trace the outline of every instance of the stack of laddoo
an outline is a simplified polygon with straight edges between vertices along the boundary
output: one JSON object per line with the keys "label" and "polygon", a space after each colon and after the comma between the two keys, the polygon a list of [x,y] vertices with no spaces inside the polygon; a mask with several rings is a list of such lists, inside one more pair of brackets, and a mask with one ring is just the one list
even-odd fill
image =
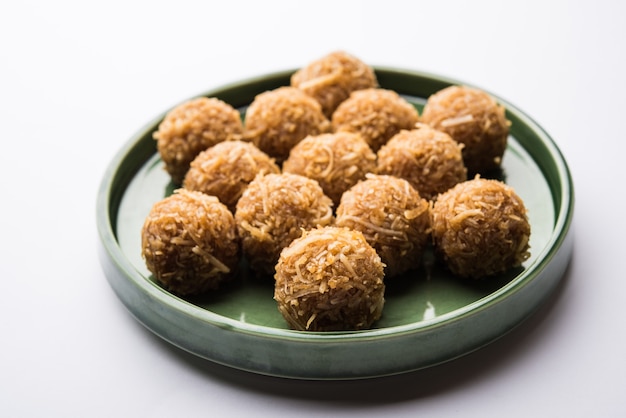
{"label": "stack of laddoo", "polygon": [[411,280],[405,273],[417,268],[429,248],[454,276],[484,280],[522,264],[529,256],[530,226],[522,199],[502,180],[484,179],[500,168],[506,148],[510,125],[503,107],[484,91],[464,86],[449,86],[428,97],[420,116],[418,107],[396,92],[379,87],[375,71],[356,57],[339,50],[318,59],[294,72],[289,85],[259,93],[245,110],[239,111],[217,98],[197,98],[176,107],[167,114],[153,135],[165,169],[178,190],[154,205],[142,228],[142,254],[154,279],[170,292],[183,296],[213,291],[235,275],[242,258],[256,275],[274,278],[274,298],[289,327],[297,330],[318,331],[370,329],[383,313],[385,289],[390,280]]}

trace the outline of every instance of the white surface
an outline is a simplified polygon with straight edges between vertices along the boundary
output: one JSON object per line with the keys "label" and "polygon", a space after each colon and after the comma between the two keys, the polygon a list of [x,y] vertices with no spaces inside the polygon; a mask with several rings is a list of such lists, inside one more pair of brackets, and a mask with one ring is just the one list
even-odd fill
{"label": "white surface", "polygon": [[[0,7],[0,105],[1,141],[0,274],[3,295],[0,305],[0,416],[217,416],[408,416],[520,416],[617,417],[626,411],[626,336],[623,323],[623,303],[626,292],[622,236],[626,231],[622,209],[625,202],[621,174],[624,169],[623,99],[626,95],[625,2],[545,2],[455,1],[405,2],[389,1],[240,2],[4,2]],[[96,254],[95,197],[104,169],[116,152],[137,129],[167,108],[195,94],[241,78],[302,65],[335,49],[344,49],[371,64],[423,70],[460,79],[484,87],[525,110],[553,136],[571,166],[577,194],[574,260],[557,294],[537,315],[507,337],[472,355],[437,368],[385,379],[335,383],[287,381],[239,372],[192,357],[155,338],[129,315],[107,285]]]}

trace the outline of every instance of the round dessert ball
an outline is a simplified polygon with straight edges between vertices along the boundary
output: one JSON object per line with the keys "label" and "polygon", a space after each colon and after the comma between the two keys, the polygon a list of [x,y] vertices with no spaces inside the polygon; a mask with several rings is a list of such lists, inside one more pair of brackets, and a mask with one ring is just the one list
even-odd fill
{"label": "round dessert ball", "polygon": [[274,298],[277,302],[279,310],[292,329],[311,331],[333,331],[369,329],[381,316],[384,304],[383,264],[375,251],[367,242],[360,232],[338,227],[326,227],[307,231],[283,250],[276,266]]}
{"label": "round dessert ball", "polygon": [[389,140],[377,153],[377,173],[396,176],[406,179],[419,193],[423,197],[430,200],[435,199],[438,194],[447,190],[454,185],[467,179],[467,172],[462,155],[462,147],[447,134],[433,129],[423,124],[418,124],[415,129],[401,131]]}
{"label": "round dessert ball", "polygon": [[376,164],[376,156],[362,137],[358,134],[346,132],[336,132],[307,137],[292,149],[289,158],[283,163],[283,171],[302,175],[316,180],[329,198],[337,205],[343,193],[352,186],[365,177],[366,173],[374,171]]}
{"label": "round dessert ball", "polygon": [[362,89],[376,87],[378,83],[373,69],[357,58],[342,51],[335,51],[312,62],[295,72],[291,78],[291,85],[300,89],[317,100],[321,104],[324,114],[329,118],[341,102],[348,98],[351,92]]}
{"label": "round dessert ball", "polygon": [[361,231],[368,242],[377,252],[385,265],[385,278],[392,278],[418,266],[424,251],[428,244],[430,228],[430,205],[406,180],[395,177],[368,174],[366,179],[358,183],[344,194],[337,209],[335,225]]}
{"label": "round dessert ball", "polygon": [[217,288],[221,283],[233,276],[239,261],[239,246],[233,214],[216,197],[197,192],[179,189],[172,195],[154,204],[142,227],[142,253],[149,271],[153,274],[156,281],[171,292],[182,296],[198,294]]}
{"label": "round dessert ball", "polygon": [[301,236],[303,230],[329,225],[333,221],[332,201],[324,194],[322,189],[316,181],[296,174],[283,173],[275,174],[259,175],[250,183],[237,203],[235,215],[235,219],[242,246],[243,253],[247,258],[251,269],[261,274],[273,275],[275,265],[282,249],[290,244],[292,240]]}
{"label": "round dessert ball", "polygon": [[240,197],[247,186],[258,174],[279,173],[280,169],[274,160],[251,143],[240,141],[225,141],[217,144],[200,153],[191,163],[190,168],[184,179],[183,185],[185,189],[198,191],[215,196],[233,212]]}
{"label": "round dessert ball", "polygon": [[343,131],[360,133],[373,150],[376,151],[394,135],[401,130],[414,128],[420,117],[416,108],[394,91],[378,88],[371,88],[352,92],[350,96],[338,106],[332,116],[332,126],[335,131]]}
{"label": "round dessert ball", "polygon": [[226,140],[238,139],[243,131],[243,126],[239,112],[230,105],[216,98],[201,97],[191,100],[176,107],[168,112],[156,131],[153,135],[157,142],[157,149],[174,184],[181,184],[192,160],[202,151],[209,147]]}
{"label": "round dessert ball", "polygon": [[500,105],[488,94],[480,90],[462,86],[451,86],[436,93],[429,97],[423,111],[421,121],[439,130],[446,132],[459,143],[464,144],[463,153],[464,161],[470,175],[489,172],[500,167],[503,155],[506,149],[510,123],[506,118],[504,107]]}
{"label": "round dessert ball", "polygon": [[465,278],[477,279],[496,274],[518,266],[530,256],[529,249],[530,226],[523,202],[511,187],[499,181],[476,178],[459,184],[439,196],[432,209],[432,235],[435,248],[437,253],[455,275]]}
{"label": "round dessert ball", "polygon": [[257,95],[246,111],[245,122],[244,138],[252,142],[261,150],[280,162],[286,159],[292,147],[308,135],[316,135],[330,130],[330,122],[322,112],[321,106],[317,101],[300,90],[293,87],[282,87]]}

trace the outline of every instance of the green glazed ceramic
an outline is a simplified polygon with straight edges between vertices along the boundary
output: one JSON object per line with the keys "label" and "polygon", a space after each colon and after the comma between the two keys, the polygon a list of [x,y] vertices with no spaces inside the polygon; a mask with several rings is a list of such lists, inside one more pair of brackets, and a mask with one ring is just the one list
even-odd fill
{"label": "green glazed ceramic", "polygon": [[[141,226],[152,205],[172,192],[173,188],[158,156],[152,135],[165,113],[149,123],[130,139],[113,160],[103,178],[97,200],[97,221],[101,243],[100,256],[105,275],[120,300],[143,325],[167,341],[198,356],[232,367],[268,375],[308,379],[353,379],[401,373],[427,367],[459,357],[483,346],[502,336],[530,315],[555,288],[563,276],[572,252],[572,236],[570,232],[574,203],[572,180],[566,163],[556,145],[546,132],[524,113],[496,96],[507,109],[507,116],[512,123],[508,147],[499,176],[516,190],[528,207],[531,226],[531,257],[522,267],[487,282],[465,282],[454,278],[429,257],[414,271],[387,285],[384,314],[372,330],[321,334],[289,330],[274,302],[272,279],[251,278],[245,271],[230,285],[207,296],[185,299],[172,295],[154,282],[141,257]],[[420,109],[429,95],[458,81],[419,72],[375,67],[380,86],[397,91]],[[203,96],[217,97],[242,110],[261,92],[288,84],[292,70],[243,81],[207,92]]]}

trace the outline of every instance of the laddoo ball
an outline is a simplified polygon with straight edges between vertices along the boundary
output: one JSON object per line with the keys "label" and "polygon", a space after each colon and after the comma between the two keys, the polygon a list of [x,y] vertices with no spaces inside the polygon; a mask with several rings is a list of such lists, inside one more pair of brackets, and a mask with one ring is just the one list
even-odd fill
{"label": "laddoo ball", "polygon": [[368,172],[374,171],[376,164],[376,155],[359,134],[347,132],[338,132],[309,136],[296,145],[291,151],[289,157],[283,164],[283,171],[301,175],[317,180],[327,196],[337,205],[343,193],[352,186],[365,177]]}
{"label": "laddoo ball", "polygon": [[220,284],[234,275],[239,261],[239,246],[234,218],[231,212],[215,197],[198,192],[179,189],[173,194],[154,204],[145,221],[141,231],[142,243],[142,255],[148,269],[153,275],[155,280],[165,288],[173,293],[183,296],[199,294],[218,288]]}
{"label": "laddoo ball", "polygon": [[362,232],[368,243],[376,250],[385,266],[385,279],[391,278],[418,267],[430,237],[430,205],[406,180],[391,176],[368,174],[366,179],[360,182],[345,192],[337,209],[335,225]]}
{"label": "laddoo ball", "polygon": [[375,152],[393,136],[401,130],[414,128],[419,118],[418,110],[395,91],[379,88],[370,88],[352,92],[350,96],[338,106],[332,116],[333,131],[345,131],[359,133]]}
{"label": "laddoo ball", "polygon": [[170,174],[173,183],[177,185],[181,184],[192,160],[203,150],[220,142],[228,140],[239,139],[243,131],[243,125],[240,113],[227,103],[216,98],[201,97],[189,101],[177,106],[166,114],[153,136],[157,143],[157,149],[164,163],[166,171]]}
{"label": "laddoo ball", "polygon": [[252,270],[262,275],[273,275],[275,265],[282,249],[290,244],[292,240],[301,236],[302,231],[331,224],[333,220],[332,200],[324,194],[322,189],[316,181],[303,176],[289,173],[259,175],[249,184],[236,205],[235,219],[242,246],[242,250]]}
{"label": "laddoo ball", "polygon": [[339,104],[348,98],[351,92],[362,89],[376,87],[378,84],[376,76],[372,68],[359,59],[343,51],[335,51],[316,60],[301,68],[293,74],[290,81],[291,86],[299,88],[319,102],[325,115],[330,118]]}
{"label": "laddoo ball", "polygon": [[432,234],[435,251],[453,274],[463,278],[478,279],[498,274],[519,266],[529,257],[529,240],[531,229],[527,216],[527,212],[522,200],[511,187],[498,180],[487,180],[478,177],[459,184],[439,196],[432,209]]}
{"label": "laddoo ball", "polygon": [[446,132],[455,140],[463,145],[463,158],[470,175],[485,174],[500,168],[503,156],[506,149],[510,123],[506,118],[504,107],[498,104],[495,99],[485,92],[478,89],[462,86],[450,86],[439,91],[429,97],[423,111],[421,121],[439,130]]}
{"label": "laddoo ball", "polygon": [[415,129],[401,131],[389,140],[377,153],[377,173],[396,176],[407,180],[419,193],[422,197],[431,200],[435,199],[438,194],[467,179],[467,173],[462,154],[462,147],[447,134],[429,127],[423,124],[418,124]]}
{"label": "laddoo ball", "polygon": [[369,245],[361,233],[344,228],[326,227],[307,231],[283,250],[276,266],[274,298],[282,315],[292,329],[306,331],[339,331],[369,329],[380,318],[383,310],[385,285],[383,281],[384,275],[382,262],[375,250]]}
{"label": "laddoo ball", "polygon": [[198,191],[215,196],[234,213],[237,202],[248,185],[258,174],[279,173],[280,169],[274,160],[251,143],[240,141],[225,141],[217,144],[201,152],[190,164],[190,168],[185,177],[183,183],[185,189]]}
{"label": "laddoo ball", "polygon": [[279,163],[286,159],[292,147],[308,135],[316,135],[330,130],[330,122],[322,112],[320,104],[314,99],[297,88],[285,86],[259,94],[255,98],[246,111],[245,116],[244,136],[245,140],[253,142],[258,148],[275,159]]}

